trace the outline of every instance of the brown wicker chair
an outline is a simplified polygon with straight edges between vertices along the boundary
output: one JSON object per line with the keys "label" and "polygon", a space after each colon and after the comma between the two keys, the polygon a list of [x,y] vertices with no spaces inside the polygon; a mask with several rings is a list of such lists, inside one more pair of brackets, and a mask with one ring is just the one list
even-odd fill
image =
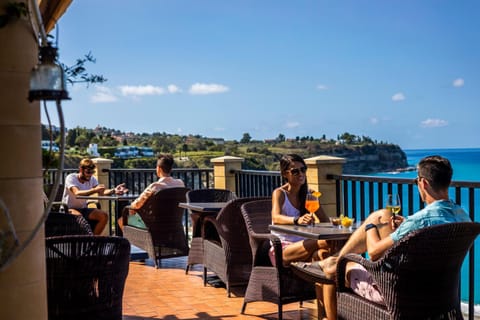
{"label": "brown wicker chair", "polygon": [[186,202],[186,193],[190,190],[187,188],[169,188],[158,191],[155,195],[151,196],[137,212],[141,217],[148,229],[143,229],[128,225],[128,206],[124,208],[122,215],[124,224],[123,231],[123,236],[129,240],[132,245],[144,250],[148,253],[149,258],[154,260],[155,267],[158,268],[162,258],[168,258],[188,255],[189,250],[188,243],[184,228],[182,223],[184,210],[178,206],[179,202]]}
{"label": "brown wicker chair", "polygon": [[130,247],[128,240],[118,237],[86,236],[60,236],[46,238],[46,259],[48,312],[50,320],[59,319],[65,319],[80,320],[89,319],[122,320],[122,301],[125,282],[129,270]]}
{"label": "brown wicker chair", "polygon": [[[189,210],[190,216],[192,223],[192,236],[186,269],[186,273],[187,275],[191,265],[198,264],[203,264],[203,257],[204,253],[203,248],[202,227],[203,223],[203,217],[207,215]],[[189,191],[186,196],[187,202],[226,202],[235,198],[235,194],[229,190],[212,188],[210,189],[197,189]],[[212,215],[216,215],[216,213],[212,213]]]}
{"label": "brown wicker chair", "polygon": [[250,201],[270,198],[262,198],[240,198],[229,201],[225,207],[215,216],[208,216],[204,218],[202,233],[203,238],[204,266],[204,286],[207,282],[207,270],[212,271],[225,283],[228,297],[230,298],[231,288],[237,286],[247,286],[252,267],[252,260],[248,234],[243,216],[241,212],[241,205]]}
{"label": "brown wicker chair", "polygon": [[70,235],[93,235],[90,225],[84,217],[80,215],[75,215],[67,213],[50,212],[46,220],[44,225],[45,229],[45,237],[59,236]]}
{"label": "brown wicker chair", "polygon": [[[460,269],[465,256],[476,237],[480,232],[480,223],[470,223],[453,223],[431,226],[416,231],[408,235],[390,248],[382,258],[374,262],[355,254],[349,254],[339,259],[337,270],[337,305],[338,319],[463,319],[460,307],[459,287]],[[379,288],[385,300],[385,304],[377,304],[358,296],[345,286],[345,266],[348,261],[354,261],[360,263],[371,273]]]}
{"label": "brown wicker chair", "polygon": [[[268,227],[271,223],[271,200],[260,200],[243,204],[241,210],[245,220],[246,226],[249,236],[253,259],[253,266],[245,295],[241,313],[244,315],[247,303],[255,301],[266,301],[278,304],[278,318],[282,320],[282,305],[294,302],[300,302],[316,298],[315,289],[314,284],[304,281],[293,274],[289,267],[283,267],[281,242],[278,237],[271,235]],[[270,241],[274,244],[276,263],[276,267],[272,266],[269,257],[268,252],[270,248]]]}

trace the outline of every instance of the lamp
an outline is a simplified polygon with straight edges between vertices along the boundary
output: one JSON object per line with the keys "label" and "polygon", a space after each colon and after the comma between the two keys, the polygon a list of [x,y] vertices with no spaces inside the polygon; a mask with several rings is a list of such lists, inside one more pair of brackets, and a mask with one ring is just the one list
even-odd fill
{"label": "lamp", "polygon": [[31,102],[35,100],[66,100],[70,99],[67,92],[66,87],[65,75],[62,67],[55,63],[57,56],[57,48],[52,47],[50,43],[47,43],[47,45],[40,48],[39,56],[40,62],[37,67],[32,70],[30,80],[30,89],[28,99]]}

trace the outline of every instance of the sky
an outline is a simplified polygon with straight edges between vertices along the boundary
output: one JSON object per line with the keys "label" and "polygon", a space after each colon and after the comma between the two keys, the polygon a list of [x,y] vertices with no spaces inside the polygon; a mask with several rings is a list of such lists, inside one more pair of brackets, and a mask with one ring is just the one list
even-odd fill
{"label": "sky", "polygon": [[[193,135],[239,141],[246,132],[255,140],[272,139],[282,134],[287,138],[308,136],[334,138],[345,132],[399,145],[403,149],[480,147],[479,113],[480,89],[480,1],[472,0],[295,0],[151,0],[123,1],[74,0],[51,34],[55,36],[61,62],[70,66],[90,51],[97,63],[85,65],[89,73],[102,75],[109,80],[101,84],[89,85],[78,83],[68,87],[71,100],[62,103],[67,128],[100,126],[135,133],[165,132],[170,134]],[[58,124],[53,105],[48,107],[53,124]],[[42,123],[46,123],[46,115],[42,110]]]}

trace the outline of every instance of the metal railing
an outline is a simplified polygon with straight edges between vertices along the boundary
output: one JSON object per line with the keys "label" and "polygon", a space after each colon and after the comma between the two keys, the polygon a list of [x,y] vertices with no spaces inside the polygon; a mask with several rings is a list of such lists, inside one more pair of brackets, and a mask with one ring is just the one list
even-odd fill
{"label": "metal railing", "polygon": [[235,180],[236,192],[238,197],[259,197],[270,196],[275,188],[279,187],[282,183],[282,178],[280,172],[270,171],[244,170],[235,171]]}
{"label": "metal railing", "polygon": [[[121,183],[125,183],[130,192],[135,194],[139,194],[150,184],[158,180],[155,169],[113,169],[109,169],[109,182],[112,187]],[[198,189],[213,188],[213,169],[173,169],[171,174],[173,178],[178,178],[184,181],[186,187],[192,189]]]}
{"label": "metal railing", "polygon": [[[155,169],[121,169],[113,168],[108,170],[109,176],[109,185],[106,187],[112,187],[124,182],[132,194],[139,194],[150,184],[158,180]],[[172,177],[182,179],[187,187],[191,189],[196,189],[213,188],[213,169],[179,169],[172,169]],[[56,169],[48,169],[44,174],[44,185],[53,184],[58,173]],[[64,184],[65,178],[68,174],[79,171],[77,167],[72,169],[64,169],[60,182],[60,184]]]}

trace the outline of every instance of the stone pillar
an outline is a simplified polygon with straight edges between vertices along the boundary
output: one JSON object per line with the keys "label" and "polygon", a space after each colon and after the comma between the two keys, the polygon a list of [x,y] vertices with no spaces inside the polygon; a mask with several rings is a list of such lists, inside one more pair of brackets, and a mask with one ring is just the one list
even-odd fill
{"label": "stone pillar", "polygon": [[[30,236],[43,215],[42,191],[43,187],[42,176],[40,102],[29,103],[28,98],[30,73],[38,59],[38,47],[30,22],[25,16],[18,19],[12,19],[4,26],[0,28],[0,135],[0,148],[2,155],[0,159],[0,197],[8,208],[21,244]],[[42,225],[39,231],[30,243],[0,275],[0,319],[47,319],[47,308],[44,229]],[[0,0],[0,14],[4,14],[6,6],[11,0]],[[50,112],[56,113],[56,105],[50,101],[48,108]]]}
{"label": "stone pillar", "polygon": [[[104,184],[107,188],[111,188],[116,186],[109,186],[109,176],[108,169],[109,171],[114,160],[102,158],[93,158],[92,161],[96,165],[96,169],[95,176],[100,184]],[[109,213],[109,209],[114,210],[117,208],[110,208],[110,201],[104,200],[100,200],[99,202],[103,211]],[[109,235],[108,226],[113,222],[109,220],[107,224],[107,228],[103,229],[102,235]],[[109,216],[110,219],[110,213]]]}
{"label": "stone pillar", "polygon": [[220,189],[226,189],[236,193],[235,176],[234,172],[241,169],[241,165],[245,158],[229,156],[225,156],[221,157],[210,159],[214,166],[214,187]]}
{"label": "stone pillar", "polygon": [[319,200],[323,209],[328,216],[336,216],[337,212],[343,208],[337,208],[336,199],[335,180],[327,180],[327,174],[341,175],[343,170],[343,164],[347,161],[343,158],[322,155],[310,158],[304,160],[307,165],[307,180],[310,188],[317,191],[321,191],[322,195]]}

